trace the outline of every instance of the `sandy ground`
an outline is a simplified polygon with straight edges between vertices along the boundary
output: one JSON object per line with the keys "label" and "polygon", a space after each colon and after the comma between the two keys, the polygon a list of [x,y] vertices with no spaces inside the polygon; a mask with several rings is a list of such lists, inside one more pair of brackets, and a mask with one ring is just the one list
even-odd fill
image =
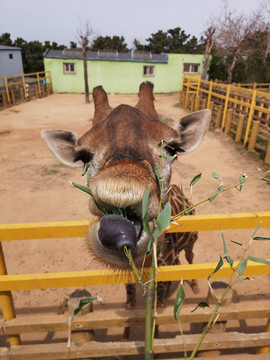
{"label": "sandy ground", "polygon": [[[54,94],[51,96],[15,106],[0,112],[0,129],[1,177],[0,188],[1,200],[0,207],[1,223],[22,223],[52,221],[84,220],[89,219],[87,195],[75,189],[70,185],[69,180],[84,183],[79,169],[71,169],[59,163],[48,150],[40,138],[40,129],[65,129],[74,131],[81,135],[91,126],[93,115],[93,103],[84,104],[84,95]],[[173,183],[183,184],[186,195],[190,194],[189,182],[196,175],[202,172],[202,178],[193,188],[193,204],[204,199],[215,191],[220,182],[211,176],[213,171],[219,174],[226,187],[237,183],[241,172],[252,176],[258,173],[257,168],[269,170],[255,155],[248,154],[228,137],[213,129],[207,135],[199,149],[193,153],[179,158],[173,165]],[[70,271],[91,269],[95,268],[85,248],[84,238],[10,242],[3,243],[8,272],[14,274]],[[197,213],[219,213],[265,211],[270,209],[270,186],[259,180],[246,183],[241,193],[234,189],[217,198],[211,205],[209,202],[197,208]],[[13,292],[17,314],[48,312],[58,313],[64,310],[65,300],[73,289],[43,290],[23,291]],[[199,239],[195,246],[195,263],[217,262],[222,251],[221,232],[201,232]],[[263,276],[238,286],[236,300],[265,297],[270,297],[269,286],[270,276]],[[156,110],[163,119],[175,121],[185,115],[185,111],[177,106],[178,94],[156,94]],[[124,307],[125,296],[124,285],[89,287],[92,295],[100,295],[104,300],[104,309],[112,303],[119,307]],[[225,236],[230,254],[236,260],[240,258],[240,248],[230,243],[230,240],[247,243],[253,230],[243,231],[226,231]],[[253,244],[251,251],[252,255],[270,259],[270,250],[269,241]],[[136,105],[137,95],[112,95],[108,98],[113,107],[121,103]],[[197,298],[204,299],[207,293],[206,283],[202,280],[200,284],[201,291]],[[269,229],[261,229],[257,235],[270,236]],[[186,286],[187,297],[195,297],[187,285]],[[182,253],[180,257],[182,264],[186,262]]]}

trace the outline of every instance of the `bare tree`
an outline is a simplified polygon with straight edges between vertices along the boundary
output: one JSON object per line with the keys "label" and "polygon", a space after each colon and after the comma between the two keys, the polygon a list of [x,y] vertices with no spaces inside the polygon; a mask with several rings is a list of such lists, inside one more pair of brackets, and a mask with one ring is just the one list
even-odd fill
{"label": "bare tree", "polygon": [[82,30],[81,21],[80,23],[80,28],[77,32],[77,39],[81,47],[82,51],[83,62],[84,72],[85,95],[85,103],[89,103],[90,102],[89,93],[88,79],[87,62],[87,55],[86,53],[88,44],[93,41],[95,35],[88,21],[84,26],[84,30]]}
{"label": "bare tree", "polygon": [[262,33],[267,31],[267,25],[264,17],[263,4],[259,5],[257,9],[249,14],[242,12],[241,13],[234,10],[229,9],[228,2],[227,0],[223,0],[223,7],[220,16],[210,19],[211,28],[215,30],[213,34],[209,33],[208,36],[211,41],[212,47],[214,46],[216,51],[219,55],[227,57],[227,61],[230,59],[228,70],[228,76],[227,80],[230,84],[232,80],[232,72],[239,57],[252,54],[256,51],[256,47],[247,46],[248,40],[256,33]]}
{"label": "bare tree", "polygon": [[203,71],[201,77],[204,80],[206,80],[207,73],[210,55],[214,44],[215,42],[215,37],[214,37],[216,30],[216,28],[212,25],[205,31],[206,41],[204,55],[203,67]]}

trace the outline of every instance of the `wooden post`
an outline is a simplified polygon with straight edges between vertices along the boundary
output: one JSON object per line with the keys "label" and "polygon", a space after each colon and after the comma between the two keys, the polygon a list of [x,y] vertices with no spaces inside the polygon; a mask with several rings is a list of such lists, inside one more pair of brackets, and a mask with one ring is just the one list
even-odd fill
{"label": "wooden post", "polygon": [[6,94],[4,91],[2,94],[3,103],[3,107],[6,108],[7,108],[7,103]]}
{"label": "wooden post", "polygon": [[222,112],[222,105],[218,105],[217,108],[216,118],[215,123],[215,127],[220,127],[221,118]]}
{"label": "wooden post", "polygon": [[35,97],[38,98],[39,96],[38,87],[35,83]]}
{"label": "wooden post", "polygon": [[195,106],[195,94],[192,94],[191,97],[190,108],[191,112],[194,112]]}
{"label": "wooden post", "polygon": [[12,103],[14,106],[16,104],[15,100],[15,96],[14,91],[15,90],[11,89],[11,93]]}
{"label": "wooden post", "polygon": [[206,109],[207,103],[207,98],[203,98],[202,101],[202,109]]}
{"label": "wooden post", "polygon": [[43,83],[41,85],[41,89],[42,97],[45,97],[45,87]]}
{"label": "wooden post", "polygon": [[200,107],[201,97],[200,96],[196,96],[195,102],[195,106],[194,110],[197,111],[198,111]]}
{"label": "wooden post", "polygon": [[244,115],[246,114],[240,114],[238,120],[237,128],[236,132],[235,139],[236,142],[241,141],[243,128],[244,120],[246,116]]}
{"label": "wooden post", "polygon": [[[89,341],[93,340],[93,336],[94,332],[91,330],[74,330],[76,331],[72,331],[71,338],[72,343],[73,343],[78,346],[80,346]],[[71,315],[77,307],[79,303],[79,302],[82,298],[89,297],[91,296],[89,292],[85,290],[82,290],[78,289],[73,292],[70,296],[68,300],[68,310]],[[76,314],[74,321],[76,321],[76,318],[79,318],[86,314],[90,312],[93,312],[92,303],[88,303],[90,304],[85,305],[78,314]]]}
{"label": "wooden post", "polygon": [[231,125],[232,118],[233,112],[233,108],[232,110],[231,108],[227,110],[226,120],[225,124],[224,133],[227,134],[229,133]]}
{"label": "wooden post", "polygon": [[248,151],[253,151],[255,147],[256,143],[257,136],[260,123],[260,121],[257,121],[253,120],[253,122],[251,134],[248,146]]}
{"label": "wooden post", "polygon": [[209,108],[211,112],[212,116],[213,116],[214,102],[212,101],[210,101]]}
{"label": "wooden post", "polygon": [[20,94],[21,102],[24,102],[25,100],[24,94],[24,90],[21,86],[20,88]]}
{"label": "wooden post", "polygon": [[[228,285],[224,282],[220,282],[216,281],[211,284],[214,294],[209,290],[208,295],[206,300],[207,304],[214,308],[215,305],[220,302],[220,300],[226,289]],[[216,321],[208,333],[217,334],[221,334],[219,333],[225,332],[227,321]],[[201,351],[198,353],[198,357],[204,357],[219,356],[220,354],[220,350],[212,350],[208,351]],[[225,307],[231,304],[232,302],[233,292],[230,288],[222,302],[221,307]],[[203,324],[203,330],[206,325],[207,324]]]}
{"label": "wooden post", "polygon": [[32,98],[32,90],[30,85],[29,84],[28,91],[28,98],[30,102]]}
{"label": "wooden post", "polygon": [[270,163],[270,138],[269,138],[267,147],[264,161],[266,163]]}

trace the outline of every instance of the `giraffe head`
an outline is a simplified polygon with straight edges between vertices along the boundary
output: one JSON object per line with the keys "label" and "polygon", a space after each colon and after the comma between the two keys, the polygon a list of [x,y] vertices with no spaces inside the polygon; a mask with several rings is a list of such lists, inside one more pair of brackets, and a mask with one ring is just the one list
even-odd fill
{"label": "giraffe head", "polygon": [[[167,201],[166,192],[170,184],[172,155],[185,154],[195,150],[202,140],[209,126],[210,110],[204,110],[190,114],[179,120],[174,129],[161,122],[154,107],[153,85],[149,83],[142,83],[139,92],[139,99],[136,106],[121,105],[113,109],[109,105],[107,95],[101,86],[94,88],[93,95],[95,110],[92,128],[79,138],[74,132],[62,130],[42,130],[41,135],[48,147],[61,162],[72,167],[83,167],[85,163],[89,163],[91,177],[89,186],[93,195],[90,199],[89,208],[91,213],[97,216],[97,220],[89,229],[87,239],[91,253],[102,263],[120,269],[128,267],[128,262],[123,252],[124,245],[131,250],[135,264],[140,264],[146,251],[149,241],[149,237],[142,229],[142,198],[149,187],[150,191],[147,213],[150,223],[157,216],[161,194],[161,181],[163,182],[162,207]],[[167,157],[165,167],[163,166],[159,145],[162,140],[166,140],[163,152]],[[121,209],[127,218],[111,214],[115,208]],[[156,175],[156,166],[163,170],[164,176],[162,180]],[[105,210],[107,215],[103,215],[97,207],[96,202]]]}

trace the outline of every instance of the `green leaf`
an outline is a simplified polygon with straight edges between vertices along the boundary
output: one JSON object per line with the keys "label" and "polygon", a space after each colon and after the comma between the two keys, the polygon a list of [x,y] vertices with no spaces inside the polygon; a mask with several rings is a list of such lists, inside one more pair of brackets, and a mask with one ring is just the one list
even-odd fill
{"label": "green leaf", "polygon": [[163,247],[164,243],[162,242],[157,252],[157,257],[158,257]]}
{"label": "green leaf", "polygon": [[239,191],[241,191],[242,190],[244,182],[246,181],[246,177],[244,175],[240,174],[239,181],[241,185],[240,184]]}
{"label": "green leaf", "polygon": [[152,236],[152,232],[150,227],[149,220],[148,216],[146,215],[143,219],[142,224],[143,222],[143,228],[146,234],[147,233],[151,238]]}
{"label": "green leaf", "polygon": [[147,255],[151,252],[153,244],[153,239],[151,238],[148,244],[147,250],[146,251],[146,255]]}
{"label": "green leaf", "polygon": [[231,242],[236,244],[242,247],[243,247],[243,244],[235,241],[231,240]]}
{"label": "green leaf", "polygon": [[225,241],[224,233],[223,230],[221,234],[222,234],[223,244],[224,250],[224,254],[228,254],[228,252]]}
{"label": "green leaf", "polygon": [[79,184],[77,184],[73,182],[72,181],[72,185],[80,190],[85,192],[91,196],[93,197],[93,195],[90,189],[90,188],[87,187]]}
{"label": "green leaf", "polygon": [[116,215],[123,217],[123,211],[120,209],[114,206],[111,206],[112,212],[115,216]]}
{"label": "green leaf", "polygon": [[88,169],[90,164],[88,163],[87,162],[84,166],[84,167],[83,171],[82,176],[84,176]]}
{"label": "green leaf", "polygon": [[214,271],[208,276],[208,280],[217,272],[222,268],[224,262],[223,261],[222,257],[220,255],[220,259]]}
{"label": "green leaf", "polygon": [[103,215],[107,215],[107,213],[94,199],[94,202],[96,206]]}
{"label": "green leaf", "polygon": [[250,280],[250,278],[248,277],[243,277],[245,278],[241,278],[236,281],[239,283],[241,283],[245,280]]}
{"label": "green leaf", "polygon": [[227,262],[228,262],[231,267],[233,266],[234,261],[229,255],[224,257]]}
{"label": "green leaf", "polygon": [[160,173],[159,167],[157,163],[155,165],[155,172],[157,176],[158,179],[162,179],[162,175]]}
{"label": "green leaf", "polygon": [[80,312],[80,311],[83,307],[89,303],[93,302],[97,300],[97,297],[89,297],[81,299],[80,300],[71,317],[71,321],[73,321],[75,315]]}
{"label": "green leaf", "polygon": [[209,308],[211,307],[207,304],[209,303],[207,303],[203,301],[204,302],[200,302],[191,312],[193,312],[197,310],[199,308],[203,308],[208,307]]}
{"label": "green leaf", "polygon": [[217,190],[209,197],[209,201],[212,202],[213,202],[213,201],[216,197],[223,189],[223,185],[222,185],[220,186],[219,186]]}
{"label": "green leaf", "polygon": [[212,172],[212,177],[216,179],[219,179],[220,177],[216,172]]}
{"label": "green leaf", "polygon": [[188,208],[187,210],[185,210],[183,214],[185,215],[193,211],[194,209],[194,207],[192,207]]}
{"label": "green leaf", "polygon": [[185,298],[185,294],[183,285],[181,284],[178,289],[175,300],[174,307],[174,317],[177,322],[181,309],[182,306]]}
{"label": "green leaf", "polygon": [[260,179],[268,183],[269,185],[270,183],[270,179],[264,178],[262,178]]}
{"label": "green leaf", "polygon": [[142,202],[142,219],[144,219],[146,215],[148,204],[150,192],[150,186],[146,191],[143,197]]}
{"label": "green leaf", "polygon": [[157,221],[157,227],[155,230],[154,234],[154,238],[158,238],[164,230],[165,229],[170,225],[171,215],[171,206],[169,202],[167,202],[164,208],[160,213],[158,216]]}
{"label": "green leaf", "polygon": [[260,227],[262,223],[262,221],[260,221],[253,233],[251,237],[254,238],[255,235]]}
{"label": "green leaf", "polygon": [[264,259],[256,258],[258,257],[249,256],[249,260],[253,261],[254,262],[263,264],[268,265],[270,265],[270,261]]}
{"label": "green leaf", "polygon": [[201,173],[197,175],[191,180],[190,185],[191,186],[195,185],[195,184],[201,177],[202,173]]}
{"label": "green leaf", "polygon": [[270,240],[270,237],[254,237],[253,240],[257,240],[261,241]]}
{"label": "green leaf", "polygon": [[245,258],[247,259],[242,260],[238,266],[237,271],[237,277],[240,277],[243,273],[246,268],[249,257]]}
{"label": "green leaf", "polygon": [[91,175],[90,168],[87,173],[87,185],[89,188],[90,179]]}

